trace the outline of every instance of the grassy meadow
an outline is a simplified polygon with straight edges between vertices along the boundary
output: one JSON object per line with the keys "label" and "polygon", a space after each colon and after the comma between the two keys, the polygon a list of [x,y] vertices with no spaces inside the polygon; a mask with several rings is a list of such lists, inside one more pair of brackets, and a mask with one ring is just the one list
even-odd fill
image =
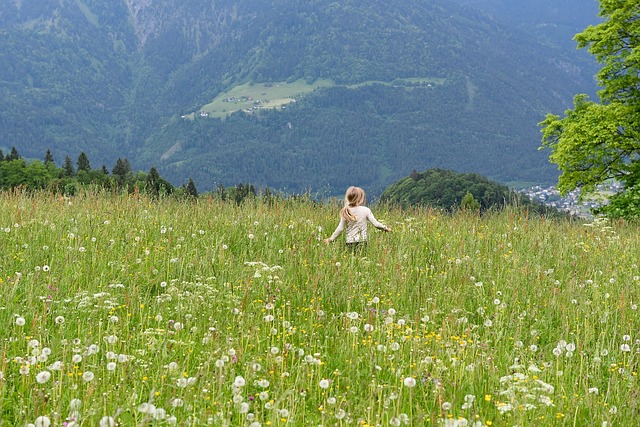
{"label": "grassy meadow", "polygon": [[[273,109],[294,102],[296,97],[313,91],[322,87],[329,87],[334,85],[333,81],[321,79],[311,84],[306,83],[303,79],[292,82],[262,83],[247,83],[231,88],[230,90],[219,95],[210,103],[202,107],[201,111],[207,113],[212,117],[224,118],[229,114],[242,110],[250,110],[255,106],[254,101],[259,101],[259,108]],[[234,101],[227,101],[232,98]]]}
{"label": "grassy meadow", "polygon": [[[199,110],[203,113],[207,113],[211,117],[224,118],[228,115],[241,110],[249,112],[255,107],[259,109],[269,109],[280,108],[294,102],[299,97],[320,88],[332,87],[336,85],[332,80],[324,79],[319,79],[310,84],[303,79],[290,82],[260,83],[246,83],[232,88],[218,96]],[[394,82],[368,81],[346,87],[355,88],[373,84],[392,85],[409,85],[426,84],[439,85],[444,83],[445,79],[425,77],[398,79]],[[192,119],[196,117],[197,112],[183,117]]]}
{"label": "grassy meadow", "polygon": [[9,426],[373,426],[629,426],[638,420],[638,367],[640,347],[639,286],[640,233],[636,225],[598,221],[587,223],[539,219],[514,210],[480,216],[462,213],[449,215],[429,210],[402,211],[374,205],[375,217],[393,228],[392,234],[372,231],[366,253],[353,255],[344,246],[344,235],[328,246],[322,242],[337,226],[339,206],[303,201],[248,202],[240,206],[202,197],[196,204],[167,199],[155,202],[142,196],[83,194],[73,198],[17,192],[0,194],[0,352],[0,426]]}

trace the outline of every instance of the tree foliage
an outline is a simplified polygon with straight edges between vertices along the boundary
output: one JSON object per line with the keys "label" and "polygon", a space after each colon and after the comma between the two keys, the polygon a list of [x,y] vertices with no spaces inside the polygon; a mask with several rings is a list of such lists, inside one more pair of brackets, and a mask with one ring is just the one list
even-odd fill
{"label": "tree foliage", "polygon": [[78,155],[77,166],[77,170],[80,171],[85,171],[87,172],[91,170],[90,162],[87,156],[84,152],[81,152],[79,156]]}
{"label": "tree foliage", "polygon": [[485,211],[489,209],[500,209],[508,205],[516,205],[524,207],[534,212],[556,216],[560,216],[559,212],[532,201],[527,196],[516,193],[506,186],[489,180],[485,177],[475,173],[460,174],[453,171],[441,169],[430,169],[420,173],[414,171],[408,176],[387,187],[380,197],[380,202],[396,204],[406,208],[412,206],[425,206],[444,209],[449,211],[461,208],[473,211]]}
{"label": "tree foliage", "polygon": [[120,157],[113,170],[119,173],[111,176],[104,165],[98,169],[91,169],[88,157],[83,153],[79,156],[77,172],[73,170],[73,163],[70,156],[66,156],[63,166],[59,168],[54,162],[51,150],[47,150],[44,163],[39,160],[25,161],[14,146],[11,156],[0,158],[0,190],[8,190],[18,188],[22,188],[30,191],[46,189],[68,195],[73,195],[82,187],[113,189],[132,192],[137,191],[145,192],[155,197],[167,196],[173,193],[174,188],[170,183],[160,176],[155,168],[151,168],[149,175],[142,172],[133,174],[128,160]]}
{"label": "tree foliage", "polygon": [[543,135],[542,146],[551,149],[550,160],[558,165],[561,172],[558,183],[559,190],[564,193],[579,188],[582,196],[595,192],[598,186],[608,180],[614,179],[622,183],[622,191],[612,197],[610,205],[602,208],[598,212],[615,217],[640,217],[640,206],[637,202],[640,197],[640,10],[636,0],[600,0],[600,15],[605,20],[598,25],[589,27],[575,37],[579,47],[586,48],[602,66],[596,77],[602,89],[598,92],[599,102],[592,101],[585,94],[577,95],[574,100],[574,108],[566,111],[564,117],[549,114],[541,124]]}

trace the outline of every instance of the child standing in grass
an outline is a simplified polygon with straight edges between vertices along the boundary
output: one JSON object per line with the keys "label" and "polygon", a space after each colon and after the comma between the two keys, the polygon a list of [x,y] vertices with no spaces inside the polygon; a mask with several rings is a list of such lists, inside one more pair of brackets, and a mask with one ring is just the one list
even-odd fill
{"label": "child standing in grass", "polygon": [[386,232],[391,232],[390,228],[377,221],[370,209],[364,205],[366,201],[365,191],[361,188],[352,186],[347,189],[345,196],[345,205],[340,213],[340,222],[333,234],[328,238],[323,240],[327,244],[335,240],[342,232],[346,227],[346,245],[353,250],[361,246],[367,245],[367,223],[370,222],[373,226]]}

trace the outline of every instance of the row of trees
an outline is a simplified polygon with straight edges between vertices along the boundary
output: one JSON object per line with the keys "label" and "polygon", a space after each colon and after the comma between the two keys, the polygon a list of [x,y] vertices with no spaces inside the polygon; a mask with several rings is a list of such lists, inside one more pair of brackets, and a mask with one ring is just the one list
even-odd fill
{"label": "row of trees", "polygon": [[[177,188],[161,176],[154,166],[147,173],[140,171],[134,173],[128,159],[119,157],[110,172],[104,164],[98,169],[92,168],[90,160],[82,151],[75,162],[67,155],[60,167],[56,165],[54,157],[49,149],[42,160],[25,161],[14,146],[6,156],[0,149],[0,190],[23,188],[30,190],[39,190],[48,189],[68,195],[74,195],[81,187],[107,188],[116,191],[142,192],[155,197],[174,196],[192,199],[199,197],[199,193],[194,182],[191,178],[182,186]],[[225,188],[220,183],[210,196],[219,200],[240,203],[260,197],[267,201],[283,197],[274,193],[268,188],[260,192],[250,183],[241,183]]]}
{"label": "row of trees", "polygon": [[0,189],[9,189],[21,187],[31,190],[49,189],[69,195],[73,195],[79,188],[89,186],[98,187],[120,191],[142,191],[153,196],[161,196],[170,195],[175,192],[192,197],[198,197],[198,192],[191,178],[182,188],[177,189],[169,182],[160,176],[156,168],[152,167],[148,173],[140,171],[134,173],[128,158],[118,158],[110,172],[104,164],[99,168],[92,168],[90,161],[85,153],[81,152],[76,161],[72,160],[70,156],[66,156],[61,167],[56,165],[54,157],[49,149],[42,160],[25,161],[14,146],[6,157],[0,149]]}

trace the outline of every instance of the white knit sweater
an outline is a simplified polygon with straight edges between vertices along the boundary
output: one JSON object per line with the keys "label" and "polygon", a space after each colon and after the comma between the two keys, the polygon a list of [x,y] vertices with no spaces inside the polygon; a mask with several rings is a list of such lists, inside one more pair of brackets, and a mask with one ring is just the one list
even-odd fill
{"label": "white knit sweater", "polygon": [[349,207],[352,214],[357,218],[356,221],[347,221],[341,217],[339,225],[329,239],[330,241],[334,241],[342,232],[346,228],[346,243],[367,242],[367,222],[371,222],[372,225],[380,229],[386,229],[385,225],[377,221],[370,209],[365,206]]}

